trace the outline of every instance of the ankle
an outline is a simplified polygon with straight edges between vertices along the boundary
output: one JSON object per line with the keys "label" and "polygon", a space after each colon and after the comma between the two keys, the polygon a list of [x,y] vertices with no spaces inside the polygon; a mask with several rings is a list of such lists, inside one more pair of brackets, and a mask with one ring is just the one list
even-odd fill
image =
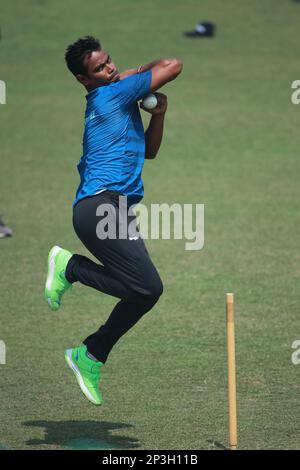
{"label": "ankle", "polygon": [[75,261],[74,256],[74,254],[69,260],[66,266],[65,272],[63,274],[66,280],[71,284],[72,284],[77,281],[76,280],[73,273],[73,269]]}
{"label": "ankle", "polygon": [[87,351],[86,352],[86,356],[90,359],[94,361],[99,362],[97,358]]}

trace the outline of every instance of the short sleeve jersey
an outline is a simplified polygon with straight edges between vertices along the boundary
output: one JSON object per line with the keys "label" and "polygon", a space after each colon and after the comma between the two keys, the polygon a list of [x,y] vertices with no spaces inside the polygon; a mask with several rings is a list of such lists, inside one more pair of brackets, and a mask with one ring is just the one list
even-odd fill
{"label": "short sleeve jersey", "polygon": [[83,140],[83,154],[77,167],[80,175],[80,183],[76,195],[74,206],[82,199],[96,194],[107,189],[115,190],[127,196],[130,204],[138,203],[142,198],[144,193],[141,175],[145,157],[145,137],[143,125],[137,101],[143,98],[150,92],[152,70],[146,72],[133,75],[110,85],[98,87],[86,95],[87,102],[85,116],[85,126]]}

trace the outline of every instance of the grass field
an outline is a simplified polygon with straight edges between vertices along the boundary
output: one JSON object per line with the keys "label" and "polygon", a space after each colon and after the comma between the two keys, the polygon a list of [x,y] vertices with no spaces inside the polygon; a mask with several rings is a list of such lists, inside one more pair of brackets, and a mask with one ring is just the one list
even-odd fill
{"label": "grass field", "polygon": [[[299,189],[300,106],[291,105],[291,82],[300,78],[299,57],[300,3],[289,0],[185,0],[107,0],[99,1],[17,0],[1,4],[0,78],[7,84],[7,104],[1,106],[0,210],[15,236],[0,241],[0,269],[1,308],[0,339],[7,344],[7,365],[0,365],[0,447],[15,449],[53,449],[74,448],[121,449],[218,449],[227,445],[227,390],[224,292],[235,292],[236,314],[239,449],[295,449],[300,447],[299,415],[300,367],[291,364],[292,342],[300,337],[299,310],[300,254]],[[86,255],[71,225],[71,206],[78,181],[76,165],[80,156],[85,93],[66,70],[63,58],[66,45],[85,33],[99,36],[121,70],[161,57],[176,56],[185,62],[181,78],[164,88],[170,99],[164,142],[158,159],[144,164],[145,203],[205,203],[205,247],[199,252],[184,251],[184,241],[147,241],[147,245],[166,288],[157,306],[116,345],[104,369],[102,385],[104,404],[99,408],[93,407],[82,395],[62,356],[64,349],[76,345],[104,321],[116,300],[77,284],[60,313],[52,313],[45,304],[43,294],[48,249],[55,243]],[[212,40],[188,40],[181,35],[199,20],[209,19],[217,23],[217,37]]]}

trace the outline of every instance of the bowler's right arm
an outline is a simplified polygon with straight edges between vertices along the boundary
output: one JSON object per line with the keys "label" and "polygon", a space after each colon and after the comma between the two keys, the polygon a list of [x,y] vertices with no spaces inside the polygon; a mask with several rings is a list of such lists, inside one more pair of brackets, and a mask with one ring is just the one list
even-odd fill
{"label": "bowler's right arm", "polygon": [[151,70],[152,71],[151,88],[152,92],[157,90],[167,83],[173,80],[181,73],[183,66],[182,62],[178,59],[174,58],[164,59],[157,60],[145,65],[141,66],[137,69],[129,69],[119,75],[121,80],[129,76],[134,74],[141,73]]}

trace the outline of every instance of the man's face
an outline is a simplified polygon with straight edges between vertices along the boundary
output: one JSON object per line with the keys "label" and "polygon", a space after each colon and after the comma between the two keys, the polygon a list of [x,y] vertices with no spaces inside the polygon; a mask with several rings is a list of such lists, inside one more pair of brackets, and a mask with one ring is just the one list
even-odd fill
{"label": "man's face", "polygon": [[90,91],[100,86],[106,85],[121,80],[117,69],[115,65],[112,61],[110,57],[106,52],[101,50],[102,51],[93,51],[89,57],[86,57],[83,64],[86,70],[85,75],[77,75],[77,79],[86,87],[88,91]]}

